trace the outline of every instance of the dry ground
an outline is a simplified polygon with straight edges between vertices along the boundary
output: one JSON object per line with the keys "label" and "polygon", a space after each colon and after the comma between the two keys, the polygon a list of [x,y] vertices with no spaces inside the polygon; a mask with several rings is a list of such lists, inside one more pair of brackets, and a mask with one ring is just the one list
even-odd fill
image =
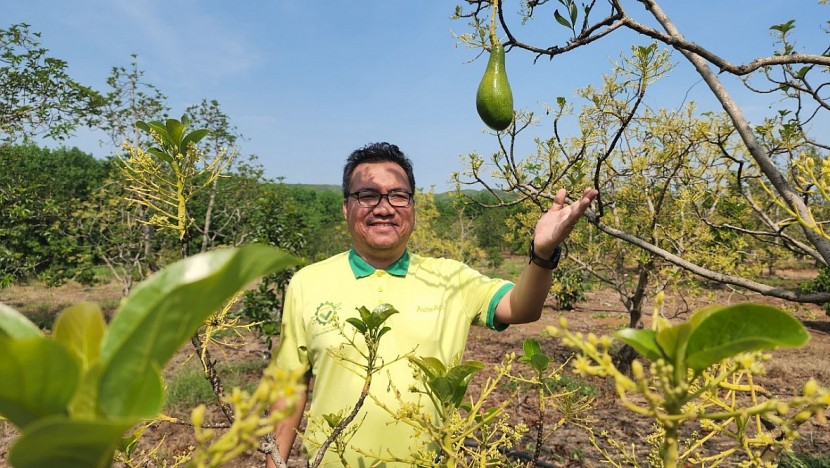
{"label": "dry ground", "polygon": [[[824,387],[830,385],[830,320],[820,308],[813,306],[787,304],[781,301],[755,296],[747,296],[720,290],[712,293],[698,304],[687,304],[671,296],[667,299],[665,313],[683,319],[687,312],[707,303],[733,303],[749,301],[769,303],[786,309],[802,320],[812,337],[802,349],[782,349],[773,352],[774,360],[767,365],[767,373],[757,382],[775,395],[784,397],[796,394],[808,377],[815,377]],[[572,330],[608,334],[627,324],[627,317],[616,295],[609,290],[591,292],[573,311],[559,311],[548,305],[541,321],[533,324],[511,327],[500,334],[476,327],[471,334],[465,359],[477,359],[495,365],[506,352],[521,352],[523,340],[528,337],[538,338],[544,351],[558,363],[564,362],[571,352],[555,339],[544,335],[543,331],[547,325],[557,325],[560,316],[567,316]],[[609,384],[597,378],[587,381],[596,392],[595,408],[591,414],[595,427],[605,429],[621,442],[643,446],[649,427],[648,421],[639,420],[621,408]],[[117,287],[83,288],[71,285],[51,290],[18,288],[0,290],[0,300],[22,311],[35,298],[42,303],[47,299],[55,304],[70,304],[82,300],[92,300],[105,303],[110,310],[118,301]],[[602,464],[596,450],[590,446],[585,431],[565,426],[553,434],[543,446],[543,459],[548,466],[593,466]],[[164,443],[158,455],[168,459],[185,450],[191,443],[192,427],[164,423],[151,428],[145,436],[143,447],[148,447],[164,438]],[[796,445],[797,452],[807,454],[830,454],[830,430],[811,421],[800,427],[802,438]],[[252,337],[239,350],[226,350],[228,359],[250,359],[265,355],[265,344]],[[534,402],[527,398],[519,398],[512,409],[515,420],[533,424],[535,420]],[[5,455],[16,433],[7,423],[0,423],[0,466],[5,466]],[[238,459],[232,466],[264,466],[264,456],[253,451]],[[166,371],[168,375],[175,372],[191,351],[185,348],[173,361]],[[487,372],[476,377],[469,390],[474,393],[486,376]],[[303,456],[295,456],[288,465],[294,467],[305,466]],[[187,410],[176,410],[173,415],[187,419]],[[26,312],[42,313],[34,308]],[[523,450],[530,450],[530,440]],[[296,445],[293,453],[300,453]]]}

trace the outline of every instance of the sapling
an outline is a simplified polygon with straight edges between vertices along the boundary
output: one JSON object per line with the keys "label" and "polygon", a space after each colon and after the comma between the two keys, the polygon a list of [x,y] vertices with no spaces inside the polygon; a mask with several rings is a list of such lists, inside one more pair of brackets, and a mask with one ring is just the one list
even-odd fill
{"label": "sapling", "polygon": [[[549,327],[549,333],[562,336],[563,343],[578,350],[573,366],[577,373],[613,378],[623,406],[636,414],[653,419],[657,430],[652,440],[658,449],[651,457],[651,463],[672,468],[686,463],[703,464],[718,464],[731,457],[739,457],[755,466],[770,463],[780,447],[787,447],[797,435],[797,426],[812,417],[823,418],[823,410],[830,402],[830,392],[811,379],[805,385],[802,394],[786,401],[775,398],[756,383],[753,376],[763,373],[763,362],[771,358],[760,351],[783,346],[802,346],[810,337],[800,322],[782,310],[759,304],[740,304],[729,306],[710,306],[699,310],[686,322],[674,325],[661,316],[663,297],[661,293],[657,299],[650,330],[625,329],[616,333],[615,338],[622,340],[651,362],[647,366],[638,360],[632,363],[631,376],[622,373],[613,364],[610,352],[614,340],[606,336],[585,335],[568,330],[567,322],[563,317],[559,328]],[[682,425],[696,421],[703,435],[684,442],[680,441]],[[715,438],[731,440],[731,444],[720,444],[713,455],[704,453],[704,445]],[[613,456],[603,452],[610,463],[614,463]],[[633,458],[633,453],[621,453],[626,458]]]}

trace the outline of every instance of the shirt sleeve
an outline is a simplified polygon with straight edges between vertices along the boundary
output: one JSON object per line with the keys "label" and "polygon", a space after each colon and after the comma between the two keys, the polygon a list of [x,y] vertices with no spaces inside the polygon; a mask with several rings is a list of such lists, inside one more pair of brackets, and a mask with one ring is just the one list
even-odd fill
{"label": "shirt sleeve", "polygon": [[465,300],[468,305],[468,313],[472,323],[476,325],[483,325],[494,330],[501,331],[507,328],[507,324],[501,324],[495,320],[495,311],[496,307],[505,294],[513,288],[514,284],[507,280],[491,278],[462,263],[458,276]]}
{"label": "shirt sleeve", "polygon": [[281,327],[280,340],[275,359],[277,365],[282,368],[291,369],[303,368],[308,370],[308,344],[302,312],[302,308],[299,303],[300,295],[295,280],[296,276],[290,281],[286,291]]}

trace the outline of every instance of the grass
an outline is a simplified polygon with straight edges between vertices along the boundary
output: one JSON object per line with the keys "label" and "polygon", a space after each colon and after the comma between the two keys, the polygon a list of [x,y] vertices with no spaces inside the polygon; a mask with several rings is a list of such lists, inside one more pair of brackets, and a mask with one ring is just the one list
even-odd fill
{"label": "grass", "polygon": [[117,282],[113,282],[91,286],[85,286],[72,281],[57,287],[48,287],[38,282],[33,282],[23,285],[14,285],[4,288],[0,288],[0,301],[26,316],[41,329],[50,330],[58,314],[67,307],[82,302],[93,302],[98,304],[104,312],[106,317],[110,317],[121,301],[121,285]]}
{"label": "grass", "polygon": [[557,380],[557,378],[546,379],[544,382],[548,392],[551,394],[567,392],[572,392],[574,395],[584,397],[592,397],[597,396],[599,392],[595,387],[583,380],[562,373]]}
{"label": "grass", "polygon": [[830,468],[830,454],[816,455],[804,455],[791,452],[786,452],[782,457],[778,466],[781,468]]}
{"label": "grass", "polygon": [[[210,404],[216,402],[216,397],[200,366],[194,361],[179,368],[167,380],[167,408],[189,409],[202,404]],[[253,390],[267,364],[266,359],[260,360],[246,360],[235,362],[218,364],[217,369],[226,392],[235,387],[239,387],[248,391]]]}

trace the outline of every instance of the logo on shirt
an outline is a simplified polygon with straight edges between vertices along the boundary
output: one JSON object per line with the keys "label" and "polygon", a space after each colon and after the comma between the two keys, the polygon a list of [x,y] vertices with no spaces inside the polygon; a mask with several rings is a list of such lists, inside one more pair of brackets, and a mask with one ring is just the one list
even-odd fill
{"label": "logo on shirt", "polygon": [[332,302],[327,301],[320,304],[317,308],[315,315],[315,319],[319,324],[324,325],[328,324],[331,319],[337,312],[339,305]]}
{"label": "logo on shirt", "polygon": [[422,306],[420,305],[416,307],[416,311],[419,313],[435,313],[440,312],[441,307],[440,305],[426,306]]}

